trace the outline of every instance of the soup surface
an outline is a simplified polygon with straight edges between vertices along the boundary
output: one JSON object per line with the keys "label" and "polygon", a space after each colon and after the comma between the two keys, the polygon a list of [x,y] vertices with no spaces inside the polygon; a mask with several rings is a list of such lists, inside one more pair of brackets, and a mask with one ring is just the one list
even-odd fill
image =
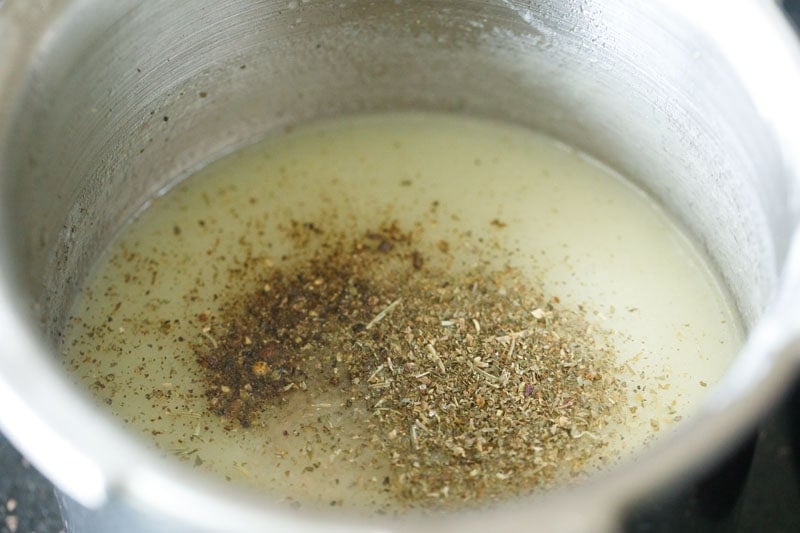
{"label": "soup surface", "polygon": [[742,341],[741,325],[722,286],[695,246],[651,199],[605,167],[550,138],[513,126],[470,118],[429,114],[391,114],[348,118],[304,126],[223,157],[155,199],[107,250],[76,300],[63,345],[65,364],[105,407],[167,454],[229,482],[253,487],[292,505],[338,507],[371,514],[478,505],[575,481],[637,453],[694,411],[727,367]]}

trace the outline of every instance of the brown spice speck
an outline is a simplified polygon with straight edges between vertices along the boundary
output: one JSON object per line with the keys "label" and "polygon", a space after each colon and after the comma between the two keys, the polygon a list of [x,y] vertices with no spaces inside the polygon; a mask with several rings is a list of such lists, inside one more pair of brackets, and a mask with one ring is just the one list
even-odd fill
{"label": "brown spice speck", "polygon": [[252,365],[251,370],[254,375],[258,377],[262,377],[270,373],[271,369],[269,365],[264,361],[257,361]]}
{"label": "brown spice speck", "polygon": [[424,263],[424,259],[419,251],[415,250],[412,253],[412,264],[414,269],[419,270],[423,269]]}

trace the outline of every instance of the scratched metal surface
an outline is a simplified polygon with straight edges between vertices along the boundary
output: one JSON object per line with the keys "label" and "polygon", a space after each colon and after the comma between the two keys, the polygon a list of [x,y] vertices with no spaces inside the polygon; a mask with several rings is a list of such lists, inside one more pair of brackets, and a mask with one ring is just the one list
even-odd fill
{"label": "scratched metal surface", "polygon": [[[800,485],[796,465],[798,450],[792,448],[790,437],[791,424],[800,422],[800,416],[793,416],[793,409],[787,404],[763,423],[757,439],[754,458],[735,514],[720,530],[735,532],[763,531],[790,532],[800,531]],[[51,486],[0,434],[0,533],[56,533],[65,531]],[[674,524],[673,509],[669,509],[661,516],[654,514],[655,520],[632,529],[643,531],[672,531]],[[783,3],[787,12],[800,26],[800,0],[788,0]],[[697,522],[696,531],[705,531],[707,524]]]}

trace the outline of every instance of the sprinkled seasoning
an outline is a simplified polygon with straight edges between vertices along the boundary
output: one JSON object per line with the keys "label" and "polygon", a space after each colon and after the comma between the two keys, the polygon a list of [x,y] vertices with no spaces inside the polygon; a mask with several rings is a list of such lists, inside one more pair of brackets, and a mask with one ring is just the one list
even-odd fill
{"label": "sprinkled seasoning", "polygon": [[[378,451],[372,459],[392,465],[384,484],[405,507],[446,507],[484,503],[548,487],[584,473],[587,461],[596,461],[606,444],[600,435],[610,420],[619,418],[627,400],[613,348],[603,332],[589,324],[583,311],[566,309],[511,268],[494,271],[479,266],[462,271],[426,265],[425,254],[442,252],[417,249],[414,235],[391,222],[357,237],[323,230],[323,224],[295,223],[290,237],[298,248],[311,248],[311,258],[288,268],[269,267],[262,258],[250,258],[230,275],[250,291],[230,297],[215,317],[198,321],[197,358],[204,371],[209,410],[237,426],[248,427],[259,418],[259,411],[316,386],[340,391],[346,405],[363,407],[370,447]],[[310,446],[320,437],[312,432]]]}

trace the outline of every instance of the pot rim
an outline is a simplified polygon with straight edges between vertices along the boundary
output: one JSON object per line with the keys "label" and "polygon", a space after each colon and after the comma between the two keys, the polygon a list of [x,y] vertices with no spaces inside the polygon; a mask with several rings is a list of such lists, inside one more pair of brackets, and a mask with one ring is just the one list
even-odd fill
{"label": "pot rim", "polygon": [[[593,478],[581,486],[479,512],[471,511],[423,521],[354,523],[338,516],[295,512],[265,503],[262,496],[231,488],[173,464],[136,439],[108,414],[99,412],[91,400],[68,382],[49,344],[42,340],[39,329],[14,281],[14,273],[6,233],[0,239],[0,293],[0,405],[0,428],[59,489],[89,508],[95,508],[120,499],[202,529],[254,531],[268,526],[277,530],[353,529],[361,524],[367,529],[405,528],[425,531],[447,527],[469,530],[541,525],[554,530],[614,529],[630,502],[702,469],[745,436],[790,387],[800,367],[800,313],[790,313],[794,302],[800,301],[800,231],[796,231],[784,265],[778,298],[760,319],[734,363],[701,410],[669,436],[633,460]],[[794,32],[775,2],[738,0],[726,3],[726,16],[720,16],[718,6],[691,0],[673,0],[667,7],[712,40],[729,63],[780,146],[786,174],[793,177],[789,203],[795,225],[800,218],[800,111],[795,98],[800,92],[800,47]],[[0,127],[4,127],[10,113],[7,105],[23,87],[24,76],[47,29],[88,8],[89,0],[47,0],[34,9],[27,2],[0,2],[0,49],[8,60],[0,65]]]}

